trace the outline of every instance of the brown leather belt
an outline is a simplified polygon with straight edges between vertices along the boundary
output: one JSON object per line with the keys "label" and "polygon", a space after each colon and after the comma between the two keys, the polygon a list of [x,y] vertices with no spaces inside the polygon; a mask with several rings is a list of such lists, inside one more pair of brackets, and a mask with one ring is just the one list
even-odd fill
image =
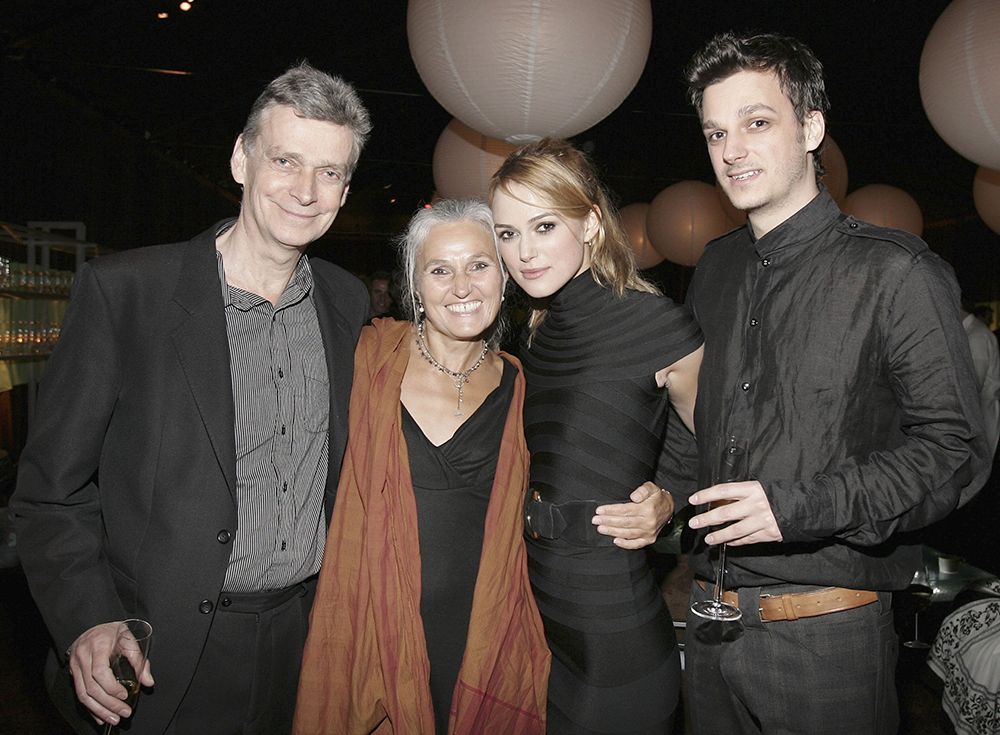
{"label": "brown leather belt", "polygon": [[[759,600],[759,614],[762,622],[792,621],[802,618],[820,616],[865,606],[878,601],[878,592],[866,590],[856,590],[838,587],[829,587],[809,592],[772,595],[761,594]],[[739,608],[739,597],[737,591],[723,591],[723,601]],[[708,589],[703,581],[697,580],[698,585],[704,590]]]}

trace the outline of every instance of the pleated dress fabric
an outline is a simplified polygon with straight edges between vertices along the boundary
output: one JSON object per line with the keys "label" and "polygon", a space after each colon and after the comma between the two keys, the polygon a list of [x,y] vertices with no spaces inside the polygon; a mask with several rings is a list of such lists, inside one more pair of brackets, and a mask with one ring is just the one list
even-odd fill
{"label": "pleated dress fabric", "polygon": [[437,446],[430,442],[410,414],[402,407],[402,426],[407,448],[416,503],[421,565],[421,586],[420,609],[430,665],[430,683],[437,733],[443,735],[447,732],[450,706],[465,649],[482,546],[485,520],[497,463],[503,429],[513,393],[516,369],[505,361],[501,383],[445,443]]}
{"label": "pleated dress fabric", "polygon": [[[530,343],[520,348],[527,384],[525,404],[525,433],[531,456],[531,487],[550,503],[591,500],[596,504],[628,502],[631,491],[652,478],[662,446],[669,406],[666,391],[656,387],[654,374],[699,347],[701,333],[684,308],[663,297],[631,291],[622,299],[596,284],[588,271],[569,282],[550,302],[549,312]],[[553,658],[548,693],[548,732],[554,735],[573,733],[663,733],[669,730],[679,690],[679,658],[671,619],[647,562],[646,552],[619,549],[606,536],[580,544],[561,539],[528,539],[529,573]]]}

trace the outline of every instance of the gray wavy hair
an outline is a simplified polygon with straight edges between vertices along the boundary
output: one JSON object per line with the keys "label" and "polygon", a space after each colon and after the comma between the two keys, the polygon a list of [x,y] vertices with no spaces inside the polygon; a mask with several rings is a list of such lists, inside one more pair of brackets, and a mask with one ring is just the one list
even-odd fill
{"label": "gray wavy hair", "polygon": [[[415,285],[418,256],[432,229],[438,225],[463,222],[469,222],[480,226],[489,235],[503,279],[502,291],[506,288],[508,277],[499,249],[491,209],[479,199],[442,199],[434,202],[431,207],[417,210],[405,230],[396,240],[402,271],[399,286],[401,306],[407,318],[415,322],[419,317],[419,300]],[[496,349],[502,338],[507,324],[502,309],[487,338],[490,347]]]}
{"label": "gray wavy hair", "polygon": [[347,127],[352,132],[352,149],[347,172],[348,181],[356,166],[372,128],[369,114],[353,86],[341,78],[319,70],[303,61],[270,82],[253,104],[242,132],[244,151],[251,152],[259,134],[263,113],[272,106],[283,105],[290,107],[299,115],[307,119],[330,122]]}

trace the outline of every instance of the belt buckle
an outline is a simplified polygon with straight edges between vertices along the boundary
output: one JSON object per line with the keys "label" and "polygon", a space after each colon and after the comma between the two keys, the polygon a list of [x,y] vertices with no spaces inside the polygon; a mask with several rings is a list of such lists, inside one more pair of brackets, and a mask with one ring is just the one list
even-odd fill
{"label": "belt buckle", "polygon": [[[529,535],[532,539],[536,540],[540,538],[540,535],[538,531],[534,530],[531,523],[531,512],[525,512],[525,521]],[[531,489],[531,501],[536,502],[541,502],[541,495],[537,490]]]}
{"label": "belt buckle", "polygon": [[[758,608],[758,616],[762,623],[770,622],[765,616],[764,610],[762,604]],[[775,597],[779,597],[782,595],[760,594],[759,596],[759,600],[768,599]]]}

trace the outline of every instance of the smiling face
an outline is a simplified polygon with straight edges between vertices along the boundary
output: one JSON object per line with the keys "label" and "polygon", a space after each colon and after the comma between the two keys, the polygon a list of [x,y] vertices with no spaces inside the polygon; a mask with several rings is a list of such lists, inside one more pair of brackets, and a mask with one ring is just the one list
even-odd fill
{"label": "smiling face", "polygon": [[499,316],[505,280],[491,235],[479,224],[468,220],[435,225],[430,230],[417,256],[414,280],[415,290],[424,309],[426,335],[429,342],[441,338],[457,341],[476,341],[481,340]]}
{"label": "smiling face", "polygon": [[756,235],[760,237],[802,208],[818,194],[811,154],[822,142],[825,126],[823,115],[816,110],[807,114],[804,122],[797,118],[791,102],[782,90],[777,76],[772,72],[740,71],[705,88],[702,109],[703,130],[716,177],[735,207],[746,212]]}
{"label": "smiling face", "polygon": [[554,294],[573,278],[587,270],[591,264],[590,248],[585,244],[595,236],[598,226],[597,216],[593,211],[584,219],[565,218],[527,187],[513,182],[504,187],[497,188],[493,195],[491,204],[502,257],[510,274],[526,293],[533,298],[546,298]]}
{"label": "smiling face", "polygon": [[237,140],[231,159],[232,176],[244,189],[239,222],[250,236],[265,245],[301,250],[324,234],[329,228],[346,199],[348,190],[348,163],[351,157],[352,133],[347,127],[333,123],[300,117],[292,108],[284,105],[274,105],[263,112],[258,134],[250,151],[244,149],[242,137]]}

